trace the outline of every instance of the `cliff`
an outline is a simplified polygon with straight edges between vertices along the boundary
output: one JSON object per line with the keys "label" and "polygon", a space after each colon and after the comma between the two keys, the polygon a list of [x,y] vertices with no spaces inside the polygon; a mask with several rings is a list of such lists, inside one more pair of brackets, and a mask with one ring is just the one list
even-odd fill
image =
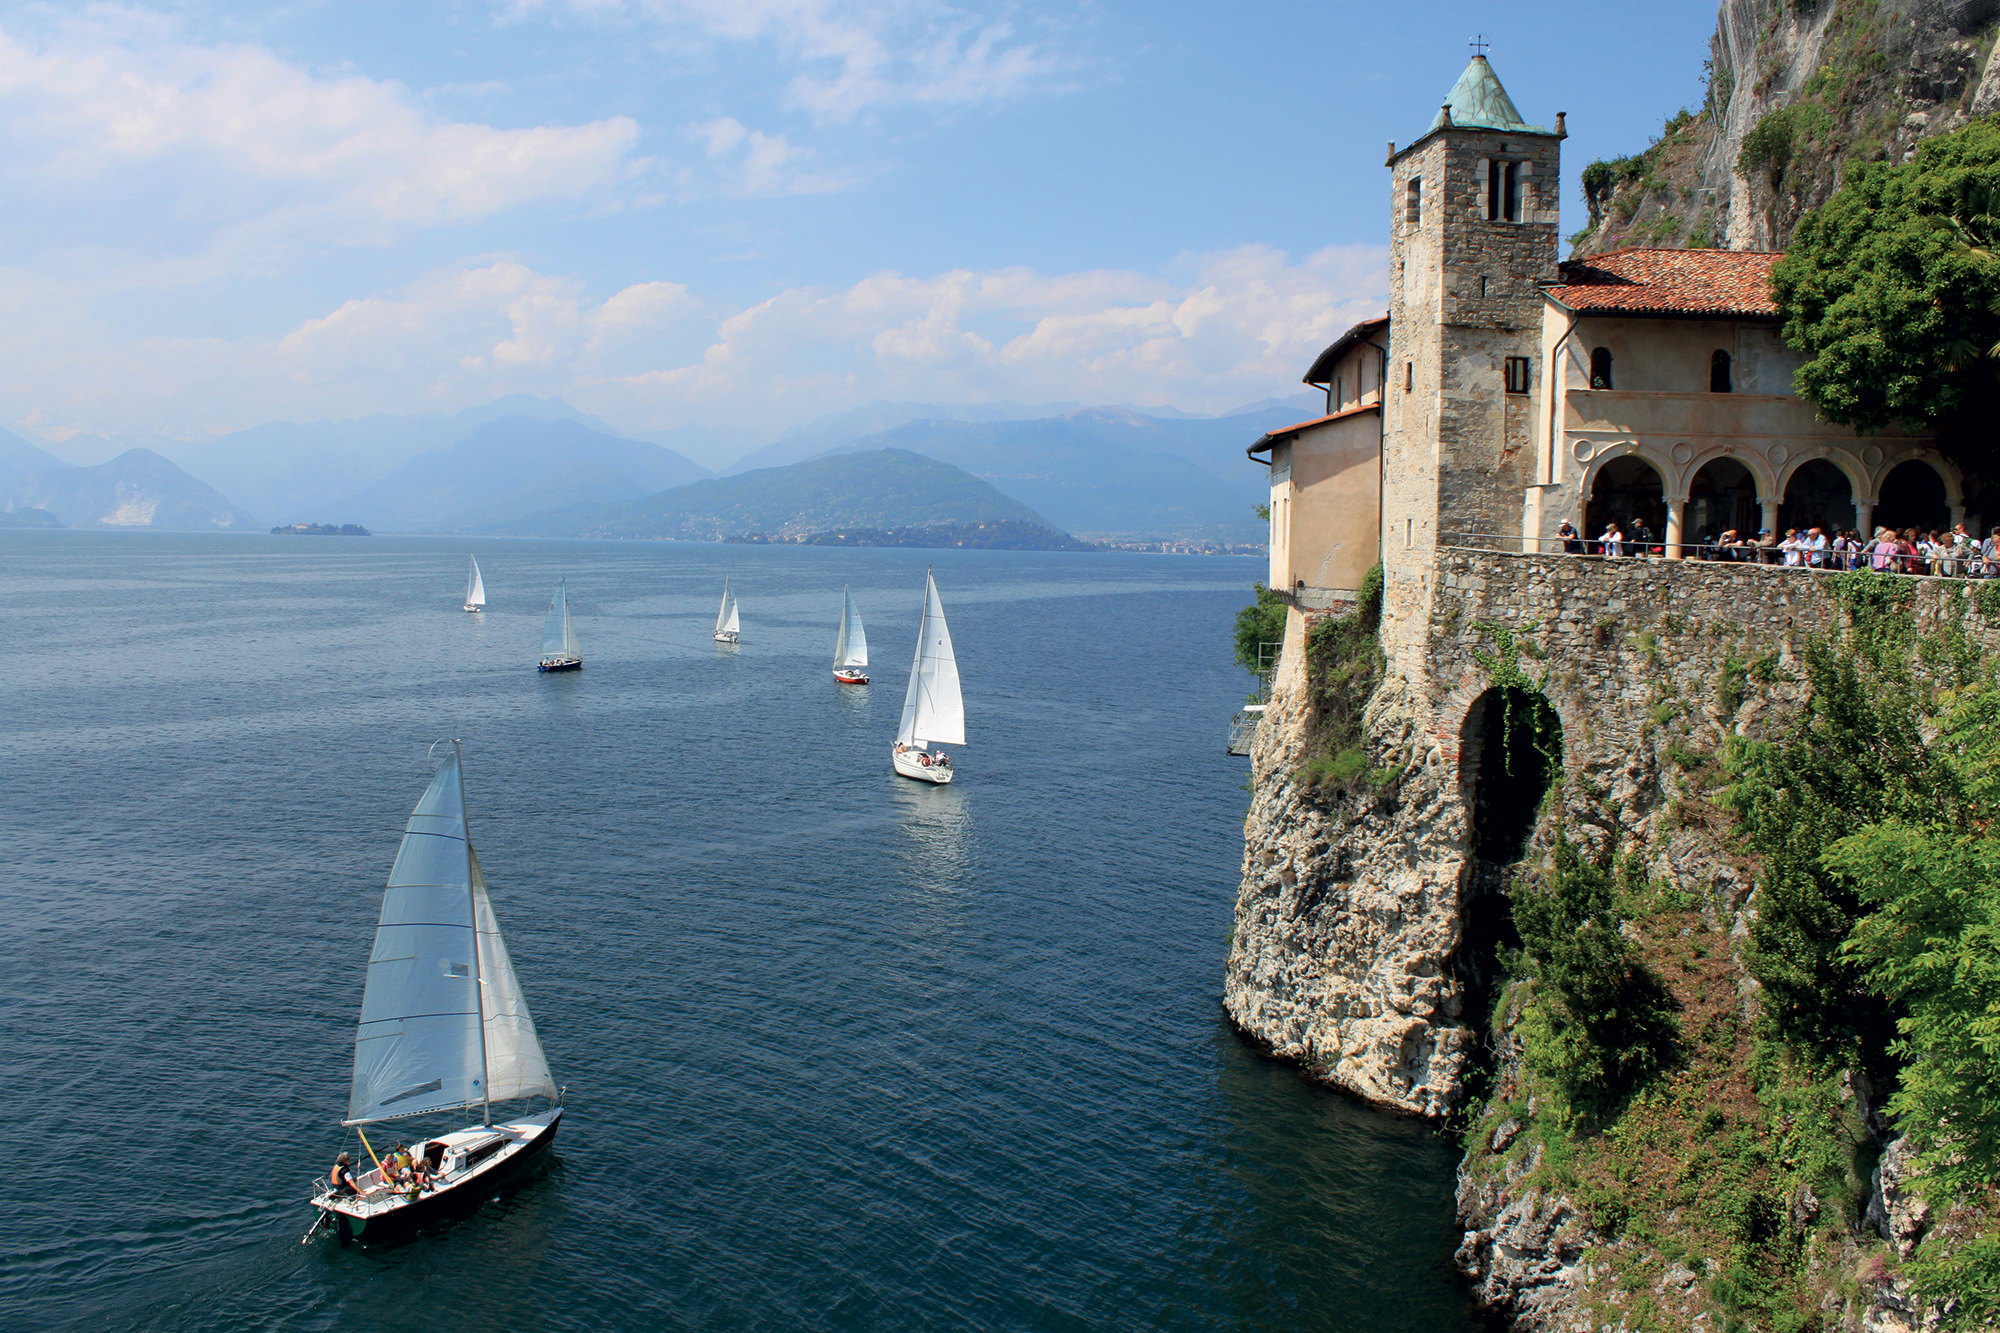
{"label": "cliff", "polygon": [[2000,63],[1991,59],[2000,20],[2000,0],[1723,0],[1711,45],[1705,102],[1669,118],[1656,142],[1629,157],[1591,163],[1581,172],[1590,225],[1570,238],[1578,256],[1632,246],[1784,249],[1801,214],[1827,200],[1857,161],[1902,162],[1919,141],[2000,109]]}
{"label": "cliff", "polygon": [[[1480,1302],[1522,1329],[1760,1327],[1893,1329],[1925,1326],[1898,1266],[1937,1225],[1902,1183],[1902,1161],[1865,1078],[1811,1067],[1760,1033],[1761,992],[1747,960],[1759,867],[1727,795],[1748,748],[1792,733],[1810,700],[1804,645],[1847,632],[1849,584],[1773,567],[1456,552],[1437,554],[1426,613],[1392,583],[1383,616],[1382,680],[1350,669],[1352,640],[1290,615],[1285,656],[1253,753],[1253,796],[1224,990],[1225,1009],[1245,1033],[1322,1079],[1386,1108],[1434,1118],[1464,1134],[1458,1205],[1465,1231],[1457,1257]],[[1605,913],[1630,949],[1629,967],[1672,1013],[1672,1046],[1635,1093],[1586,1111],[1560,1086],[1566,1039],[1555,1027],[1548,976],[1524,971],[1509,901],[1522,882],[1547,886],[1559,842],[1618,869]],[[1915,640],[2000,650],[2000,598],[1976,598],[1978,586],[1932,580],[1913,594]]]}

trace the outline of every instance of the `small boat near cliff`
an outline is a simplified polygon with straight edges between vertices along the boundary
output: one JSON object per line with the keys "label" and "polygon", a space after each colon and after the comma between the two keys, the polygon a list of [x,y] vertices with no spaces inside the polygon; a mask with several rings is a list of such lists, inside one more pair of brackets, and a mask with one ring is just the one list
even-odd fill
{"label": "small boat near cliff", "polygon": [[[353,1128],[373,1167],[342,1190],[323,1176],[311,1201],[318,1214],[306,1238],[329,1224],[342,1240],[389,1241],[407,1237],[419,1228],[470,1212],[544,1163],[563,1113],[561,1089],[554,1083],[499,926],[469,832],[458,743],[451,740],[449,752],[413,811],[387,882],[356,1031],[350,1104],[343,1126]],[[477,1110],[476,1124],[416,1141],[410,1147],[423,1178],[390,1178],[363,1127],[396,1119]],[[544,1109],[496,1121],[495,1102],[544,1100]]]}
{"label": "small boat near cliff", "polygon": [[712,638],[718,643],[738,643],[740,626],[737,603],[730,594],[728,576],[725,576],[725,583]]}
{"label": "small boat near cliff", "polygon": [[542,648],[538,665],[539,672],[555,672],[581,669],[582,661],[566,592],[566,579],[560,580],[545,619]]}
{"label": "small boat near cliff", "polygon": [[839,684],[866,685],[871,681],[865,670],[868,664],[868,652],[865,631],[850,590],[843,588],[843,611],[832,666],[833,679]]}
{"label": "small boat near cliff", "polygon": [[931,752],[929,745],[964,745],[964,709],[952,642],[933,575],[927,571],[925,601],[920,621],[916,650],[897,738],[891,753],[894,770],[901,776],[941,785],[953,781],[951,759],[941,750]]}
{"label": "small boat near cliff", "polygon": [[486,601],[486,596],[482,576],[475,557],[469,557],[470,565],[463,610],[470,613],[482,612]]}

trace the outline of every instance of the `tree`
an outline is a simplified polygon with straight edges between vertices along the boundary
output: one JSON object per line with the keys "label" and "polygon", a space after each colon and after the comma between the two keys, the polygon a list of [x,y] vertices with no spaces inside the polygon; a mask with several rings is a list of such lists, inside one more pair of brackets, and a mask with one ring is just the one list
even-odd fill
{"label": "tree", "polygon": [[1784,339],[1810,357],[1796,374],[1795,385],[1830,420],[1871,430],[1898,419],[1941,427],[2000,398],[2000,131],[2000,125],[1986,119],[1922,144],[1909,164],[1861,164],[1826,205],[1800,219],[1788,251],[1771,272],[1771,292],[1784,317]]}
{"label": "tree", "polygon": [[1260,668],[1259,645],[1283,643],[1288,605],[1274,592],[1259,582],[1253,586],[1256,601],[1238,611],[1235,623],[1235,661],[1254,672]]}

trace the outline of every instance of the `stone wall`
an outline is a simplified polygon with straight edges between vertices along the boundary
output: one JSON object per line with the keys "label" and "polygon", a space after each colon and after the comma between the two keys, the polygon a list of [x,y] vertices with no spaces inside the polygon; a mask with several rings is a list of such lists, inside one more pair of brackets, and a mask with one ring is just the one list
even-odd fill
{"label": "stone wall", "polygon": [[[1297,774],[1314,746],[1301,614],[1293,612],[1283,666],[1253,752],[1253,796],[1223,1000],[1234,1022],[1276,1053],[1377,1104],[1417,1114],[1442,1115],[1458,1101],[1476,1037],[1464,1023],[1463,918],[1478,884],[1471,824],[1483,696],[1493,683],[1490,664],[1510,659],[1551,700],[1563,728],[1564,808],[1569,835],[1594,850],[1647,851],[1657,873],[1730,915],[1739,911],[1751,888],[1750,872],[1715,833],[1720,821],[1684,764],[1718,749],[1725,734],[1780,735],[1797,716],[1805,697],[1798,645],[1835,624],[1842,613],[1825,576],[1775,567],[1441,551],[1428,571],[1421,619],[1390,590],[1382,637],[1405,639],[1366,715],[1369,767],[1405,770],[1396,781],[1337,792],[1305,785]],[[1920,634],[1955,620],[1997,645],[1965,583],[1923,579],[1916,606]]]}

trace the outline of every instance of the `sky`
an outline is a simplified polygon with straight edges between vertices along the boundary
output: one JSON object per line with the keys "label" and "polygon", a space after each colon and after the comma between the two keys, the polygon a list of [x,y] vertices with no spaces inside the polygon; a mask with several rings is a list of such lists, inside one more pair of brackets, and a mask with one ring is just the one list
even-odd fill
{"label": "sky", "polygon": [[1483,33],[1496,71],[1531,124],[1565,113],[1564,232],[1584,223],[1576,173],[1591,159],[1639,150],[1679,106],[1699,104],[1714,4],[1209,3],[998,0],[280,0],[216,3],[0,6],[0,425],[91,463],[89,433],[195,442],[262,422],[456,410],[516,392],[558,396],[635,434],[708,426],[758,445],[792,424],[880,399],[949,403],[1070,401],[1213,412],[1292,391],[1316,350],[1386,302],[1386,144],[1418,138]]}

